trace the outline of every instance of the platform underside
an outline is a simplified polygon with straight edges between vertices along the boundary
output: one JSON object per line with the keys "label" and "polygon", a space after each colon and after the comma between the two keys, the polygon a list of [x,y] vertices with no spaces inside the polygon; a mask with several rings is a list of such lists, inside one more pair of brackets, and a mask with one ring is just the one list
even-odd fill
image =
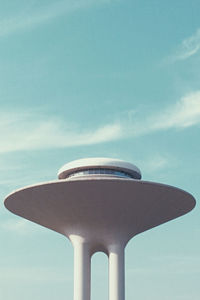
{"label": "platform underside", "polygon": [[87,178],[77,179],[75,180],[62,180],[28,187],[17,191],[9,195],[5,201],[5,206],[13,213],[65,235],[76,234],[87,236],[89,231],[93,239],[104,240],[116,240],[119,236],[123,236],[126,242],[133,236],[144,231],[183,215],[191,210],[195,205],[195,201],[192,195],[182,190],[166,185],[136,180],[123,179],[99,178],[93,179]]}

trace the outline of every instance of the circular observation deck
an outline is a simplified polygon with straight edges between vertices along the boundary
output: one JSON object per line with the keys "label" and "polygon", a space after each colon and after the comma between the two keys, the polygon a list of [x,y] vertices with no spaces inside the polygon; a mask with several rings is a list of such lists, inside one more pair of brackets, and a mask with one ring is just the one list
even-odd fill
{"label": "circular observation deck", "polygon": [[126,178],[133,179],[141,179],[141,173],[139,169],[134,165],[121,160],[108,158],[88,158],[76,160],[66,164],[59,170],[58,175],[58,179],[67,179],[72,177],[87,176],[96,176],[94,175],[102,176],[100,175],[106,176]]}

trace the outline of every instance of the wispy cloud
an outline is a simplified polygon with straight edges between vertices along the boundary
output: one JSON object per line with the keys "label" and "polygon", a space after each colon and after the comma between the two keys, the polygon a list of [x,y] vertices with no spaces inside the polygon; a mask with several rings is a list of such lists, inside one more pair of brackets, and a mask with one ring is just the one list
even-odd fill
{"label": "wispy cloud", "polygon": [[196,54],[200,51],[200,29],[198,29],[193,35],[183,40],[181,44],[174,55],[171,57],[170,58],[171,61],[185,60]]}
{"label": "wispy cloud", "polygon": [[152,157],[145,160],[139,162],[138,165],[140,165],[141,169],[143,169],[147,172],[152,174],[152,172],[155,172],[160,170],[165,169],[171,164],[172,159],[166,156],[162,156],[159,154],[157,154]]}
{"label": "wispy cloud", "polygon": [[[58,148],[62,148],[97,144],[125,138],[136,137],[150,133],[172,129],[183,129],[200,124],[200,91],[196,91],[181,98],[178,102],[162,111],[149,115],[145,121],[137,118],[137,114],[135,114],[131,117],[107,124],[101,126],[93,129],[85,129],[76,124],[69,124],[59,119],[31,114],[0,113],[0,153],[5,153],[13,151]],[[166,163],[161,158],[161,160],[158,167]]]}
{"label": "wispy cloud", "polygon": [[136,120],[130,127],[132,131],[132,135],[138,136],[163,130],[174,129],[182,129],[200,124],[200,91],[195,91],[181,98],[179,101],[163,110],[152,114],[147,117],[145,121],[141,122]]}
{"label": "wispy cloud", "polygon": [[174,106],[170,107],[163,112],[162,112],[157,116],[154,117],[154,120],[152,124],[152,128],[153,130],[157,130],[173,128],[184,128],[192,126],[200,123],[200,91],[196,91],[196,92],[191,93],[181,98]]}
{"label": "wispy cloud", "polygon": [[80,128],[75,130],[74,128],[78,128],[76,124],[70,125],[63,121],[52,118],[47,118],[42,120],[38,120],[38,117],[33,114],[20,114],[0,113],[0,136],[1,142],[0,149],[0,153],[5,153],[11,151],[51,148],[57,148],[87,145],[102,143],[120,138],[122,134],[122,129],[120,125],[116,123],[103,125],[103,126],[96,129],[86,130]]}
{"label": "wispy cloud", "polygon": [[0,19],[0,37],[6,36],[15,33],[34,28],[40,25],[50,21],[60,16],[69,14],[77,10],[86,8],[91,6],[111,2],[108,0],[75,0],[77,1],[71,0],[61,0],[50,4],[47,6],[42,6],[33,12],[31,8],[30,13],[27,6],[26,10],[23,6],[21,13],[17,15],[8,16]]}

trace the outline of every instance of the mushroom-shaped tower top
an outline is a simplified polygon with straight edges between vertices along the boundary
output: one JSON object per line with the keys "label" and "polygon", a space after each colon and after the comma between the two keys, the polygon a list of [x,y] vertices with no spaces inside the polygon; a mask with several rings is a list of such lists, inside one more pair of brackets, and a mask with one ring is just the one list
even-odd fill
{"label": "mushroom-shaped tower top", "polygon": [[130,163],[126,162],[122,160],[110,158],[86,158],[82,159],[76,160],[66,164],[59,170],[58,174],[58,178],[60,179],[64,179],[75,175],[92,174],[110,174],[125,177],[129,177],[135,179],[141,179],[141,173],[139,169],[134,165]]}
{"label": "mushroom-shaped tower top", "polygon": [[13,192],[5,200],[5,206],[12,212],[31,221],[67,236],[71,241],[74,247],[74,300],[90,300],[90,260],[92,254],[98,251],[104,251],[109,257],[109,300],[124,300],[124,249],[129,240],[136,235],[157,226],[188,213],[195,205],[195,199],[189,193],[174,187],[158,183],[141,180],[141,172],[135,165],[117,159],[103,158],[87,158],[73,161],[63,166],[58,173],[59,180],[29,186]]}

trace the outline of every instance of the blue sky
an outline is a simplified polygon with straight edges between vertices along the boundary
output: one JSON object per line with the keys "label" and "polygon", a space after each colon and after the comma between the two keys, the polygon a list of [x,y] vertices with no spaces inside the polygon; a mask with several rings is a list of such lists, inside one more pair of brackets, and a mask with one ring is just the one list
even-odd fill
{"label": "blue sky", "polygon": [[[199,182],[200,148],[199,136],[200,122],[200,24],[199,16],[200,2],[195,0],[190,1],[124,0],[58,0],[0,1],[0,193],[2,201],[0,208],[0,234],[1,240],[0,255],[0,298],[6,300],[49,300],[73,298],[73,248],[65,237],[13,215],[4,208],[3,201],[6,195],[17,188],[43,181],[54,180],[58,170],[62,165],[72,160],[84,157],[112,157],[126,160],[135,164],[141,169],[144,179],[173,185],[191,192],[197,200],[197,206],[192,212],[185,216],[137,236],[128,245],[126,251],[126,299],[155,300],[199,300],[200,252],[200,232],[198,200],[200,196]],[[107,258],[102,254],[98,254],[93,257],[92,268],[92,299],[100,300],[107,299]]]}

